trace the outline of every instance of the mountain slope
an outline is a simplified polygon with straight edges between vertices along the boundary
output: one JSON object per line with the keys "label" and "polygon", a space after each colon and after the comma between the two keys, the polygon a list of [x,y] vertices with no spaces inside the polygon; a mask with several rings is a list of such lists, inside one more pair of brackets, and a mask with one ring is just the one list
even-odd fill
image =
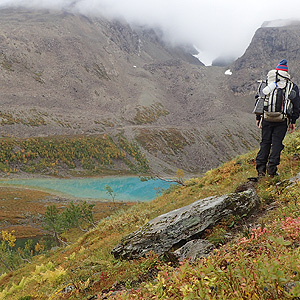
{"label": "mountain slope", "polygon": [[288,63],[289,71],[291,78],[297,85],[300,81],[300,71],[299,53],[300,31],[300,22],[295,21],[286,26],[278,27],[271,27],[272,23],[265,22],[262,27],[256,31],[251,42],[244,55],[235,61],[232,65],[233,75],[230,79],[230,88],[237,94],[247,94],[256,90],[256,81],[260,79],[265,78],[268,71],[275,68],[281,59],[287,59]]}
{"label": "mountain slope", "polygon": [[[112,135],[122,132],[129,138],[138,142],[144,149],[153,169],[160,173],[173,173],[178,168],[182,168],[187,172],[202,172],[256,146],[259,133],[253,126],[253,118],[245,101],[235,97],[228,85],[228,76],[224,75],[226,69],[221,67],[206,67],[191,55],[188,48],[173,48],[163,43],[153,30],[142,28],[132,28],[119,21],[109,21],[103,18],[92,18],[59,11],[31,11],[20,9],[2,9],[0,13],[0,31],[1,129],[2,136],[10,135],[20,137],[53,135],[94,134],[105,133]],[[155,141],[157,146],[148,145],[149,140]],[[247,106],[242,112],[241,107]]]}

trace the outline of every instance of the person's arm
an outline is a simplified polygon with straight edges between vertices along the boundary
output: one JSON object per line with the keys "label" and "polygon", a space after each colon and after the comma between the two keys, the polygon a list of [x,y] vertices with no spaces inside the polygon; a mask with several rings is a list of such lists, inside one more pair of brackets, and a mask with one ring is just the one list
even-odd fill
{"label": "person's arm", "polygon": [[296,97],[292,100],[291,100],[293,104],[293,111],[290,120],[290,125],[295,125],[296,121],[299,117],[300,107],[300,102],[299,89],[297,85],[295,84],[294,83],[293,89],[296,93]]}

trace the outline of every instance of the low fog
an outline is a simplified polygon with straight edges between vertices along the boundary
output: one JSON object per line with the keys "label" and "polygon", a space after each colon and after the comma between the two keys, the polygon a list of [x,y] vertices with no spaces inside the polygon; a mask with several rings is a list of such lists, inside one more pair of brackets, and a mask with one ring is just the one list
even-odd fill
{"label": "low fog", "polygon": [[250,42],[256,30],[266,21],[274,21],[267,26],[281,26],[285,24],[286,20],[299,19],[300,1],[292,0],[286,3],[278,0],[267,1],[249,0],[244,1],[230,0],[214,0],[210,1],[194,0],[98,0],[0,0],[0,7],[16,7],[21,6],[29,8],[66,9],[78,12],[87,15],[103,15],[110,18],[120,18],[134,25],[142,25],[161,29],[165,40],[173,45],[192,44],[199,50],[199,59],[207,65],[211,64],[212,60],[220,56],[224,56],[236,58],[243,54]]}

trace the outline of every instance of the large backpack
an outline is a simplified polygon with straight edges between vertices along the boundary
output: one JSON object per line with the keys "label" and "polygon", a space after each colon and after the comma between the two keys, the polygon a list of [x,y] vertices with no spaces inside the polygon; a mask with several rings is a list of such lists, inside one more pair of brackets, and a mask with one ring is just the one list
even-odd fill
{"label": "large backpack", "polygon": [[293,83],[290,79],[290,75],[286,71],[276,70],[272,70],[268,72],[266,80],[260,80],[258,90],[256,103],[255,108],[253,112],[257,114],[262,115],[265,120],[273,122],[283,122],[286,118],[291,116],[293,108],[293,105],[291,100],[293,93],[291,93],[293,89]]}

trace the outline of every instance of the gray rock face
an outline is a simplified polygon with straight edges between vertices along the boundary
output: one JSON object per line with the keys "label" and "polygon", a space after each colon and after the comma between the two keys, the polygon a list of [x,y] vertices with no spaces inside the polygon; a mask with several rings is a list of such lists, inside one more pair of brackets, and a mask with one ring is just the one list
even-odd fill
{"label": "gray rock face", "polygon": [[183,246],[175,251],[174,250],[174,255],[181,261],[188,258],[192,261],[194,261],[199,258],[203,257],[207,257],[209,254],[215,247],[213,244],[206,240],[202,239],[196,239],[198,240],[193,240],[188,242]]}
{"label": "gray rock face", "polygon": [[245,191],[219,196],[214,196],[199,200],[189,205],[172,211],[157,217],[146,224],[135,232],[126,237],[112,250],[112,254],[117,258],[134,259],[144,256],[148,252],[153,251],[160,255],[168,252],[172,252],[181,247],[189,241],[199,239],[203,231],[210,226],[215,224],[224,217],[231,215],[242,215],[247,214],[253,210],[259,203],[259,199],[254,188],[251,187]]}
{"label": "gray rock face", "polygon": [[286,26],[279,27],[263,26],[256,31],[250,44],[245,53],[233,63],[230,67],[233,73],[233,75],[229,77],[230,87],[235,93],[241,95],[250,92],[256,93],[257,84],[256,80],[263,79],[266,75],[268,71],[275,68],[281,59],[286,58],[288,62],[289,72],[292,76],[292,80],[298,83],[300,78],[299,65],[300,67],[299,57],[300,25],[298,21],[294,23]]}

